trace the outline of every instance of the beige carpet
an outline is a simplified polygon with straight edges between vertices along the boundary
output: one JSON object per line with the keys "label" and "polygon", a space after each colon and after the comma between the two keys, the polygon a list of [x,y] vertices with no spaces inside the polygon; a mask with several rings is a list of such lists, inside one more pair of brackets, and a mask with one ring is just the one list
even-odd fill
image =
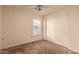
{"label": "beige carpet", "polygon": [[6,49],[4,49],[2,53],[9,54],[75,54],[77,53],[73,51],[68,49],[65,47],[51,42],[46,40],[41,40],[37,41],[29,43],[22,45],[10,48]]}

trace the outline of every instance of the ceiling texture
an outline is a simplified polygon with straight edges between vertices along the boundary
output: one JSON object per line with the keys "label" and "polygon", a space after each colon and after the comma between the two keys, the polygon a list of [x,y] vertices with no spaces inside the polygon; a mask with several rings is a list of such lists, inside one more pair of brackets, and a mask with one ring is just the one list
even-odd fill
{"label": "ceiling texture", "polygon": [[35,5],[31,6],[28,6],[28,8],[32,9],[36,14],[40,15],[44,15],[54,12],[59,9],[63,8],[63,6],[60,6],[56,5],[58,6],[54,5],[44,5],[40,8],[42,8],[42,10],[38,11],[34,9],[35,7]]}
{"label": "ceiling texture", "polygon": [[[65,6],[59,5],[10,5],[7,7],[19,8],[19,9],[30,10],[35,13],[39,15],[44,15],[55,12],[55,11],[64,7]],[[36,7],[37,9],[37,6],[41,6],[42,10],[40,11],[35,10]]]}

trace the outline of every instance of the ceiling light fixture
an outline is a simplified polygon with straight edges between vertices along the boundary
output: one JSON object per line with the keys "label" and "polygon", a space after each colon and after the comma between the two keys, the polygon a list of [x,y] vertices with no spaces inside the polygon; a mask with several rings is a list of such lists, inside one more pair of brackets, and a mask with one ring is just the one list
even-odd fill
{"label": "ceiling light fixture", "polygon": [[46,7],[47,6],[41,5],[36,5],[34,9],[39,12],[40,11],[44,10]]}

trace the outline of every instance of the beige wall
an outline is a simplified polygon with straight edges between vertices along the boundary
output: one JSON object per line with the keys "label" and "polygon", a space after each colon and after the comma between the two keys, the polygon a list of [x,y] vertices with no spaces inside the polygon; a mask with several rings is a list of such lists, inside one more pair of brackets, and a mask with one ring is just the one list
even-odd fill
{"label": "beige wall", "polygon": [[60,10],[58,11],[57,11],[53,13],[47,15],[46,17],[46,21],[47,25],[46,24],[47,28],[46,30],[47,30],[46,34],[47,36],[47,40],[49,40],[56,43],[61,45],[68,46],[68,24],[67,26],[68,22],[67,16],[66,13],[67,15],[66,10]]}
{"label": "beige wall", "polygon": [[69,7],[69,47],[74,50],[79,52],[79,6],[72,6],[74,7]]}
{"label": "beige wall", "polygon": [[79,6],[67,6],[62,9],[50,14],[46,15],[45,17],[47,20],[47,40],[49,40],[58,44],[68,47],[68,48],[73,50],[77,52],[79,52]]}
{"label": "beige wall", "polygon": [[0,52],[1,50],[1,5],[0,7]]}
{"label": "beige wall", "polygon": [[32,21],[33,23],[33,19],[36,15],[30,10],[26,8],[26,6],[21,7],[23,6],[2,6],[2,30],[3,28],[2,35],[2,48],[6,48],[18,45],[23,44],[34,41],[42,39],[42,35],[35,36],[31,35],[33,34],[32,31],[32,25],[33,27],[32,23],[33,25]]}

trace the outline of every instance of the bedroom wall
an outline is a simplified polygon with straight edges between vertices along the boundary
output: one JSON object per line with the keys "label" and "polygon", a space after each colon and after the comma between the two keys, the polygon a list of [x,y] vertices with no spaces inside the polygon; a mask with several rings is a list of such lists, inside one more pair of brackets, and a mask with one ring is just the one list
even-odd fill
{"label": "bedroom wall", "polygon": [[68,13],[69,11],[69,33],[68,31],[69,35],[69,47],[74,50],[78,52],[79,54],[79,6],[70,6],[69,9]]}
{"label": "bedroom wall", "polygon": [[45,16],[46,22],[46,27],[47,25],[46,30],[46,37],[47,35],[46,39],[48,40],[56,43],[64,46],[68,46],[68,39],[69,41],[68,36],[68,23],[67,14],[66,16],[67,12],[64,8],[64,10],[60,9],[62,10],[58,10],[52,13]]}
{"label": "bedroom wall", "polygon": [[[2,30],[3,28],[2,35],[2,49],[15,46],[27,43],[38,40],[42,39],[42,33],[39,35],[35,36],[31,35],[34,34],[32,32],[33,22],[33,18],[36,16],[33,12],[33,11],[27,8],[25,7],[27,6],[2,6]],[[40,15],[39,17],[41,18]]]}
{"label": "bedroom wall", "polygon": [[56,43],[64,46],[74,51],[79,52],[79,6],[64,6],[64,8],[56,11],[50,14],[43,16],[46,18],[47,22],[47,30],[46,28],[47,32],[46,31],[47,34],[47,38],[46,39],[48,40]]}
{"label": "bedroom wall", "polygon": [[0,7],[0,52],[1,50],[1,5]]}

